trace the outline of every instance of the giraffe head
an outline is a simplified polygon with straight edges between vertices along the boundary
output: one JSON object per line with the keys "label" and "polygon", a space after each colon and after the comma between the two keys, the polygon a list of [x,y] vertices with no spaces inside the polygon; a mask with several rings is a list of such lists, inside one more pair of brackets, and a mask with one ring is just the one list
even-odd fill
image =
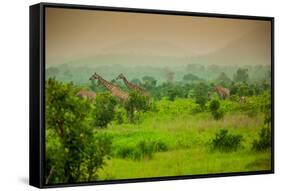
{"label": "giraffe head", "polygon": [[99,76],[96,72],[88,79],[91,80],[95,80],[99,78]]}
{"label": "giraffe head", "polygon": [[120,73],[116,79],[117,80],[126,78],[125,77],[122,73],[121,74]]}

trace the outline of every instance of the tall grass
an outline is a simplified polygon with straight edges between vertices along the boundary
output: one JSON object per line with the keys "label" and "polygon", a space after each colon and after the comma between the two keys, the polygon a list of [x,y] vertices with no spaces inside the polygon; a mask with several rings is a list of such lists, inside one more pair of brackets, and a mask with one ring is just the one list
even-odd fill
{"label": "tall grass", "polygon": [[[104,169],[99,171],[99,175],[100,179],[119,179],[166,176],[215,173],[234,172],[264,170],[270,169],[270,151],[266,150],[261,152],[256,152],[252,150],[252,143],[259,138],[259,131],[263,125],[263,115],[261,114],[251,117],[237,111],[231,112],[227,111],[223,120],[214,120],[208,111],[195,114],[192,112],[192,108],[187,108],[188,104],[193,105],[190,101],[185,105],[182,100],[175,100],[176,104],[183,104],[178,110],[174,107],[170,108],[170,101],[165,100],[158,104],[165,104],[165,108],[160,111],[144,113],[140,118],[139,123],[133,124],[124,123],[122,124],[113,123],[106,129],[102,129],[98,131],[106,131],[112,138],[112,159],[108,160]],[[243,141],[238,144],[237,148],[232,150],[234,152],[222,152],[214,150],[209,150],[211,141],[221,129],[227,129],[229,135],[243,135]],[[227,110],[226,105],[232,105],[229,101],[222,101],[222,109]]]}

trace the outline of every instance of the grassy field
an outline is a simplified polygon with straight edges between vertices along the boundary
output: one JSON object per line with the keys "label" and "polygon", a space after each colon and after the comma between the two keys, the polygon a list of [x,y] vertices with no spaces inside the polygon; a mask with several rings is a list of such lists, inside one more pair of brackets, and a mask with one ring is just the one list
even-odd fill
{"label": "grassy field", "polygon": [[[181,107],[170,108],[166,108],[167,110],[146,113],[140,117],[139,122],[135,124],[110,124],[108,128],[99,130],[105,132],[111,136],[113,141],[112,150],[112,157],[106,161],[106,165],[98,173],[99,180],[123,179],[183,175],[206,174],[215,173],[269,170],[271,165],[271,156],[270,151],[256,152],[251,150],[253,141],[258,138],[258,133],[263,126],[263,115],[258,115],[254,117],[250,117],[240,112],[228,112],[223,120],[214,120],[209,112],[192,113],[192,103],[187,104],[191,107],[183,111],[181,108],[185,106],[183,102],[179,100]],[[228,129],[229,133],[242,135],[242,145],[237,151],[229,152],[221,152],[211,149],[211,142],[220,129]]]}

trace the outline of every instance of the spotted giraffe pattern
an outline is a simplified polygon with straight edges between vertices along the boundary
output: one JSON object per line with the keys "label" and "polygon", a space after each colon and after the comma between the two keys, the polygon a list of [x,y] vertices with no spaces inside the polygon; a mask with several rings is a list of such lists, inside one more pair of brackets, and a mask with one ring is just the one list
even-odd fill
{"label": "spotted giraffe pattern", "polygon": [[230,92],[229,89],[225,88],[221,86],[215,86],[212,91],[217,93],[220,97],[221,99],[225,99],[229,97],[230,96]]}
{"label": "spotted giraffe pattern", "polygon": [[121,73],[116,79],[117,80],[122,79],[125,85],[130,89],[134,91],[136,91],[140,93],[140,94],[144,96],[148,96],[149,95],[147,91],[146,91],[142,88],[135,84],[129,82],[125,76]]}
{"label": "spotted giraffe pattern", "polygon": [[122,101],[127,101],[129,97],[128,93],[124,92],[118,87],[102,78],[101,76],[96,73],[94,73],[94,75],[89,79],[92,80],[98,80],[98,83],[102,85],[108,90],[111,92],[112,96],[113,96],[121,100]]}

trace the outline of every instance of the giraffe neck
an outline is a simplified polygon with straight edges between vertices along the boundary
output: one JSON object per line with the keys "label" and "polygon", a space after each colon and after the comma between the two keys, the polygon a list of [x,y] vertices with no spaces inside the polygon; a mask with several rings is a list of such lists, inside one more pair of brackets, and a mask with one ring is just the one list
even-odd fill
{"label": "giraffe neck", "polygon": [[123,80],[126,86],[131,89],[134,89],[134,86],[129,82],[128,81],[124,76],[123,79]]}
{"label": "giraffe neck", "polygon": [[99,75],[98,79],[101,84],[110,91],[112,92],[114,86],[112,84],[101,77]]}
{"label": "giraffe neck", "polygon": [[112,95],[122,100],[127,100],[128,98],[128,94],[123,92],[124,91],[122,91],[116,86],[115,86],[101,77],[99,75],[98,79],[101,84],[110,91]]}

